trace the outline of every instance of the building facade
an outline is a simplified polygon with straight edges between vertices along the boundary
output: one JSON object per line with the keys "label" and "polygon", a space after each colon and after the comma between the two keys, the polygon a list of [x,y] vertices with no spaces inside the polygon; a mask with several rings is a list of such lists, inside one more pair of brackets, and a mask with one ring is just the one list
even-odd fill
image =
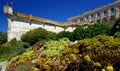
{"label": "building facade", "polygon": [[120,15],[120,0],[117,0],[113,2],[98,8],[91,10],[79,15],[73,17],[68,19],[69,21],[73,21],[74,23],[81,22],[93,23],[94,22],[110,22],[115,19],[119,17]]}
{"label": "building facade", "polygon": [[18,40],[20,40],[21,36],[22,35],[28,31],[29,31],[36,28],[40,27],[45,29],[49,31],[51,31],[57,33],[63,31],[68,31],[72,32],[76,27],[77,26],[87,26],[93,24],[95,22],[101,22],[105,21],[110,22],[116,18],[118,18],[120,15],[120,0],[118,0],[114,2],[95,9],[84,13],[77,16],[75,16],[71,18],[69,18],[67,22],[59,22],[55,21],[42,18],[26,14],[25,14],[18,12],[13,12],[13,10],[11,9],[13,9],[11,4],[7,3],[4,7],[4,12],[7,17],[8,23],[8,43],[11,39],[16,38]]}

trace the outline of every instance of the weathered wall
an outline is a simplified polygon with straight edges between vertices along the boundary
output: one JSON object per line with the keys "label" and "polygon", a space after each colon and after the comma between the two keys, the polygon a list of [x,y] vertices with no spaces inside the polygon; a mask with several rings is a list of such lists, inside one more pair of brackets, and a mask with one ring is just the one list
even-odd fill
{"label": "weathered wall", "polygon": [[19,17],[15,16],[11,16],[13,17],[8,17],[8,43],[11,39],[16,38],[18,40],[20,40],[21,35],[27,32],[27,31],[31,31],[29,30],[34,29],[40,27],[45,29],[49,31],[51,31],[57,33],[65,30],[66,31],[70,31],[71,32],[76,28],[71,26],[67,27],[63,27],[57,26],[51,24],[47,24],[35,21],[31,21],[31,20]]}

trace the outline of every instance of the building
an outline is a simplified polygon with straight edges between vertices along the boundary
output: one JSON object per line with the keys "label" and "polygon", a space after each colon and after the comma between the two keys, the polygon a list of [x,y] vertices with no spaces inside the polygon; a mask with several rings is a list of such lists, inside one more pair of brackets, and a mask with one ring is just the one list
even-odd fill
{"label": "building", "polygon": [[[89,23],[98,22],[110,22],[111,23],[112,21],[120,16],[120,0],[117,0],[113,2],[98,8],[91,10],[79,15],[73,17],[68,19],[69,21],[73,21],[74,23],[83,22],[87,22],[89,25]],[[112,25],[113,25],[113,24],[109,24]]]}
{"label": "building", "polygon": [[18,40],[20,40],[21,35],[22,35],[28,31],[29,31],[36,28],[40,27],[45,29],[49,31],[51,31],[57,33],[63,31],[73,31],[76,27],[77,26],[87,26],[93,24],[95,22],[111,22],[116,18],[120,16],[120,0],[116,0],[115,2],[111,3],[108,4],[99,8],[97,8],[93,10],[86,12],[77,16],[75,16],[71,18],[69,18],[67,22],[59,22],[38,17],[26,14],[25,14],[18,12],[13,12],[12,7],[13,6],[9,3],[7,3],[4,7],[4,12],[7,17],[8,23],[8,43],[11,39],[16,38]]}

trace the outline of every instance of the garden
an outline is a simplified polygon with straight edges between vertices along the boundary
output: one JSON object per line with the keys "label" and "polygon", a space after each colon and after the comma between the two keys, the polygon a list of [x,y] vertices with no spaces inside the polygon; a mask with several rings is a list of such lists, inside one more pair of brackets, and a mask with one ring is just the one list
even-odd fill
{"label": "garden", "polygon": [[76,28],[73,32],[65,31],[60,32],[58,33],[54,33],[41,28],[38,28],[30,31],[22,35],[20,42],[15,39],[12,40],[8,43],[6,43],[6,39],[2,39],[1,37],[2,37],[6,35],[2,33],[0,34],[0,61],[8,60],[9,63],[6,68],[6,71],[120,71],[120,23],[120,18],[118,18],[115,22],[114,26],[110,27],[107,23],[96,23],[92,25],[88,26],[88,28],[81,27],[81,26]]}

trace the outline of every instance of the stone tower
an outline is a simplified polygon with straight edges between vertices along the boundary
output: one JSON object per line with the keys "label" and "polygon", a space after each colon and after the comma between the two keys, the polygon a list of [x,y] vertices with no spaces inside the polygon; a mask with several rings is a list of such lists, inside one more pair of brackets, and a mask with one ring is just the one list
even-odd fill
{"label": "stone tower", "polygon": [[4,14],[7,14],[12,15],[13,13],[12,7],[12,3],[6,3],[6,5],[4,7]]}

